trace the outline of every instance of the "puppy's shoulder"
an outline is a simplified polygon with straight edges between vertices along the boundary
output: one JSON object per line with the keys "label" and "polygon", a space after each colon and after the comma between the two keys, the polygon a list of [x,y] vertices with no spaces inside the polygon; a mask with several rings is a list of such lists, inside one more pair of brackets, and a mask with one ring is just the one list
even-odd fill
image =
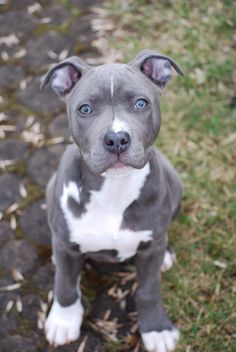
{"label": "puppy's shoulder", "polygon": [[78,186],[81,181],[81,156],[79,148],[74,144],[70,144],[66,149],[63,154],[59,164],[58,169],[56,173],[55,188],[55,192],[58,198],[60,198],[64,185],[68,184],[71,181],[77,182]]}

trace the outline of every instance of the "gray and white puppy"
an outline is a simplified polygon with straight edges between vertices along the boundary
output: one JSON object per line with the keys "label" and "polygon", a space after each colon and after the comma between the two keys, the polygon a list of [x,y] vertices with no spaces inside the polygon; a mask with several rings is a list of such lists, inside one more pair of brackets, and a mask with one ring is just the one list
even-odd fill
{"label": "gray and white puppy", "polygon": [[181,183],[175,170],[167,159],[152,146],[161,126],[160,99],[162,91],[171,77],[173,67],[182,76],[183,72],[173,60],[156,52],[144,50],[129,64],[106,64],[93,68],[77,57],[70,57],[53,67],[44,78],[42,87],[51,82],[52,88],[66,104],[70,130],[75,143],[69,146],[64,153],[57,171],[48,182],[47,193],[48,218],[52,236],[52,245],[56,268],[54,294],[54,301],[45,324],[46,337],[50,344],[62,345],[78,338],[83,315],[79,285],[81,269],[86,258],[92,258],[99,261],[108,262],[122,261],[135,256],[138,286],[136,300],[141,335],[146,351],[163,352],[174,351],[178,338],[178,332],[169,319],[164,309],[161,294],[161,269],[168,269],[172,264],[173,258],[167,248],[167,239],[168,226],[176,216],[180,207],[181,195]]}

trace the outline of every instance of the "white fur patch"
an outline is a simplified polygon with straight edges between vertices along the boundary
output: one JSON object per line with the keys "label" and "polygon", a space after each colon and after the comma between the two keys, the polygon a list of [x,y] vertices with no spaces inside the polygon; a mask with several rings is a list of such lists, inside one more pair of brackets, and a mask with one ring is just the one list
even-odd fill
{"label": "white fur patch", "polygon": [[70,342],[75,340],[79,337],[81,324],[84,310],[79,299],[73,304],[67,307],[61,306],[55,298],[50,311],[50,312],[46,320],[45,325],[45,331],[46,337],[49,343],[54,346],[63,345]]}
{"label": "white fur patch", "polygon": [[69,181],[68,186],[64,185],[63,190],[63,194],[60,200],[61,201],[61,205],[63,208],[67,206],[68,197],[72,197],[77,203],[80,203],[80,195],[79,190],[75,182],[71,181]]}
{"label": "white fur patch", "polygon": [[[124,132],[130,133],[130,129],[128,123],[119,119],[115,110],[115,106],[114,109],[114,120],[111,129],[113,131],[116,133],[123,131]],[[111,75],[111,81],[110,89],[111,97],[113,100],[114,92],[114,77],[115,76]]]}
{"label": "white fur patch", "polygon": [[[61,206],[67,222],[71,242],[79,244],[82,253],[91,252],[96,252],[102,250],[118,250],[118,255],[120,260],[124,260],[134,255],[141,241],[146,242],[150,240],[153,232],[149,230],[141,231],[132,231],[128,229],[121,229],[124,211],[129,205],[139,197],[141,190],[150,171],[150,166],[148,162],[145,167],[139,170],[130,167],[126,167],[121,169],[110,169],[103,174],[105,178],[103,185],[99,191],[93,191],[89,202],[86,207],[86,211],[82,214],[80,218],[75,217],[69,208],[67,201],[70,194],[68,186],[64,185],[63,193],[61,197]],[[74,184],[73,188],[78,186]]]}
{"label": "white fur patch", "polygon": [[164,330],[161,332],[156,332],[154,331],[142,334],[142,338],[145,348],[148,352],[170,352],[174,351],[175,348],[179,338],[179,332],[176,328],[175,330],[168,331],[170,330]]}
{"label": "white fur patch", "polygon": [[111,85],[110,89],[111,93],[111,98],[113,98],[114,92],[114,78],[112,74],[111,79]]}
{"label": "white fur patch", "polygon": [[161,268],[161,271],[164,272],[170,270],[176,261],[176,257],[175,253],[171,253],[170,251],[166,250],[163,261]]}
{"label": "white fur patch", "polygon": [[130,129],[128,123],[126,123],[126,122],[119,119],[120,118],[115,117],[114,121],[111,128],[115,133],[122,132],[120,131],[130,133]]}

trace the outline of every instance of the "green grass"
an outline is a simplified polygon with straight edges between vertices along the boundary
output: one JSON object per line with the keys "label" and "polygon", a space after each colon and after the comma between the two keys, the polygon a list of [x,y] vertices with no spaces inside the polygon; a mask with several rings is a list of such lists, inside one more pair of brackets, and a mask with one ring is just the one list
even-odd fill
{"label": "green grass", "polygon": [[[175,75],[163,94],[162,103],[163,120],[160,134],[156,143],[171,160],[181,175],[185,189],[182,212],[179,218],[170,228],[170,236],[177,253],[178,263],[174,269],[163,276],[163,285],[165,305],[170,315],[183,332],[177,351],[232,352],[236,350],[236,288],[235,284],[236,272],[236,152],[236,138],[232,138],[236,127],[236,109],[230,104],[232,97],[236,95],[235,85],[236,81],[235,69],[236,60],[235,43],[232,38],[235,33],[236,9],[234,1],[226,0],[217,1],[207,0],[203,2],[178,0],[174,1],[152,1],[138,0],[120,1],[114,0],[106,4],[108,16],[116,23],[114,32],[107,33],[108,48],[127,61],[131,60],[137,52],[145,48],[156,50],[173,57],[183,69],[186,75],[182,78]],[[216,262],[224,263],[222,269]]]}

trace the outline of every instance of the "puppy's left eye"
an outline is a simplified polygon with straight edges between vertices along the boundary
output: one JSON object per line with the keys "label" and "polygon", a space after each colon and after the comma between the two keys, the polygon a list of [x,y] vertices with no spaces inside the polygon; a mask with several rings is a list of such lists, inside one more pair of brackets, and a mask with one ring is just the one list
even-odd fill
{"label": "puppy's left eye", "polygon": [[78,110],[80,110],[78,111],[84,115],[86,115],[92,113],[92,109],[90,105],[88,104],[84,104],[80,106]]}
{"label": "puppy's left eye", "polygon": [[144,109],[147,107],[148,103],[145,99],[138,99],[135,103],[134,108],[135,106],[135,109],[143,110]]}

